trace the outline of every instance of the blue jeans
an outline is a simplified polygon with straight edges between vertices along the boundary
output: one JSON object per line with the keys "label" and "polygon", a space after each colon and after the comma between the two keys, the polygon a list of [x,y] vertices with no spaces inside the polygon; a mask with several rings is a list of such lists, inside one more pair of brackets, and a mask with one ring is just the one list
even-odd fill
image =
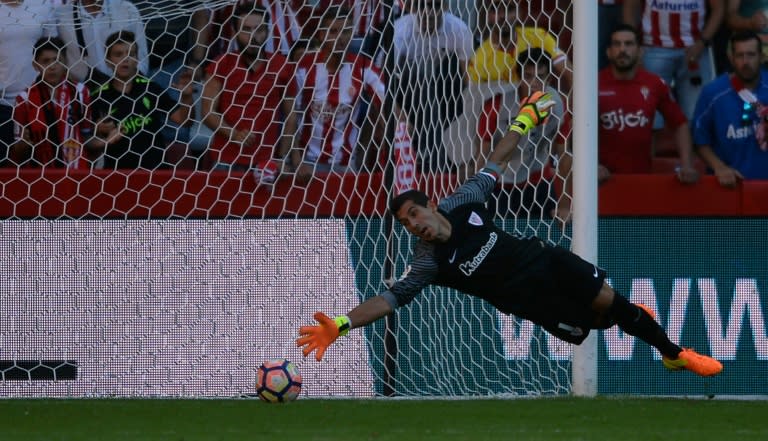
{"label": "blue jeans", "polygon": [[[660,76],[671,88],[686,117],[691,120],[693,116],[698,97],[704,84],[711,82],[715,77],[715,68],[711,48],[706,48],[699,57],[698,63],[699,69],[695,72],[690,72],[684,49],[676,49],[644,46],[643,65],[645,69]],[[657,111],[653,129],[661,129],[664,125],[663,119]],[[701,79],[698,85],[692,84],[692,79],[697,74]]]}

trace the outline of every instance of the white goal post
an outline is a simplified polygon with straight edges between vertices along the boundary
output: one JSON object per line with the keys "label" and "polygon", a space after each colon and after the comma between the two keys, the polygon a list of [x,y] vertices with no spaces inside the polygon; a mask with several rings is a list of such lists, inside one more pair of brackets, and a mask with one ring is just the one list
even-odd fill
{"label": "white goal post", "polygon": [[[220,57],[238,50],[238,22],[230,20],[235,1],[134,1],[140,19],[121,17],[102,22],[84,15],[78,25],[61,17],[8,24],[21,30],[80,28],[88,51],[64,49],[67,54],[93,54],[112,32],[140,28],[145,32],[148,54],[137,62],[153,85],[120,94],[110,78],[120,76],[117,60],[106,61],[106,76],[84,86],[89,92],[78,119],[67,110],[75,98],[50,104],[27,86],[1,101],[14,109],[16,137],[0,154],[0,254],[5,282],[0,285],[0,397],[237,397],[254,395],[255,372],[264,359],[285,358],[295,361],[304,378],[304,397],[514,397],[597,394],[596,346],[593,341],[576,350],[529,323],[497,312],[486,303],[448,289],[431,287],[395,314],[338,342],[320,363],[302,357],[294,342],[299,326],[310,323],[313,312],[344,313],[403,274],[414,241],[386,212],[387,199],[404,188],[419,187],[438,199],[450,193],[481,165],[517,103],[518,80],[525,66],[487,64],[478,54],[483,45],[512,28],[538,38],[550,56],[520,59],[526,63],[550,59],[546,78],[533,74],[564,102],[548,127],[523,145],[491,202],[502,228],[571,248],[590,262],[597,257],[596,123],[596,4],[592,2],[477,0],[258,0],[271,15],[265,44],[286,56],[268,67],[269,81]],[[569,136],[574,146],[573,225],[563,230],[553,214],[566,181],[556,163]],[[419,26],[438,15],[451,31],[449,40],[413,37]],[[266,144],[272,157],[283,154],[299,157],[270,183],[271,169],[259,158]],[[336,74],[331,37],[338,24],[352,28]],[[126,150],[87,144],[96,131],[100,142],[116,133],[99,125],[114,123]],[[13,67],[32,75],[34,38]],[[69,138],[80,146],[78,162],[60,154]],[[156,164],[141,163],[151,149],[145,142],[162,152]],[[140,167],[114,166],[134,153]],[[170,120],[182,106],[190,112],[179,125]],[[348,18],[329,16],[328,11],[348,11]],[[65,69],[76,92],[74,69]],[[66,45],[80,45],[76,31]],[[545,34],[559,46],[547,47]],[[559,63],[569,67],[556,75]]]}

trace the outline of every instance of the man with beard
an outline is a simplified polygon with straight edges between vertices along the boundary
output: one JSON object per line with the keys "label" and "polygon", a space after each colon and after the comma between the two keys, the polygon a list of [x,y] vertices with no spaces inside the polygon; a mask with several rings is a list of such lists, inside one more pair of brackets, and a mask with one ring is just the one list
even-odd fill
{"label": "man with beard", "polygon": [[679,150],[680,165],[677,171],[677,178],[684,183],[695,183],[698,179],[698,173],[692,164],[692,140],[687,120],[680,107],[674,100],[668,87],[660,77],[639,67],[638,63],[641,55],[638,30],[630,25],[619,25],[612,32],[606,53],[610,66],[599,72],[598,82],[599,140],[599,154],[598,181],[602,182],[610,178],[611,174],[618,173],[626,174],[651,173],[652,165],[653,121],[656,110],[662,113],[667,124],[674,128],[675,140]]}
{"label": "man with beard", "polygon": [[723,187],[734,187],[739,179],[768,179],[768,80],[760,68],[762,45],[759,35],[752,31],[745,31],[732,34],[728,43],[728,57],[733,68],[733,73],[722,75],[704,87],[697,103],[694,115],[694,140],[699,154]]}
{"label": "man with beard", "polygon": [[294,104],[297,88],[293,79],[293,70],[283,54],[266,52],[265,44],[269,30],[269,14],[265,9],[253,4],[238,5],[233,18],[237,31],[235,38],[239,49],[222,55],[209,65],[206,70],[207,77],[202,94],[202,122],[214,132],[209,151],[214,170],[231,171],[255,171],[258,178],[271,173],[270,180],[283,168],[283,159],[289,151],[297,128]]}

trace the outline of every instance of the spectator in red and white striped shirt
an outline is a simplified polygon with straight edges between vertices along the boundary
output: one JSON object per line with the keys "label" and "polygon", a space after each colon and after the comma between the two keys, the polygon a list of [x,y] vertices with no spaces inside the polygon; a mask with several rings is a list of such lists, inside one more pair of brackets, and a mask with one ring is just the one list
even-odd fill
{"label": "spectator in red and white striped shirt", "polygon": [[293,157],[299,179],[306,182],[314,172],[341,172],[358,169],[362,159],[355,157],[360,153],[356,148],[359,143],[366,150],[372,143],[358,141],[359,130],[355,123],[358,119],[358,115],[364,108],[360,93],[366,90],[375,98],[368,110],[369,119],[374,119],[373,115],[380,115],[379,109],[385,93],[385,86],[378,71],[367,56],[350,53],[347,49],[353,32],[350,11],[342,7],[329,7],[324,13],[318,27],[318,35],[322,38],[319,50],[306,53],[298,63],[296,78],[300,92],[297,98],[297,106],[304,114],[301,141],[305,151]]}
{"label": "spectator in red and white striped shirt", "polygon": [[[711,46],[711,40],[722,24],[725,12],[725,0],[674,0],[658,1],[624,0],[624,22],[642,29],[644,50],[643,61],[644,68],[660,76],[667,84],[671,85],[679,103],[688,119],[692,118],[698,96],[703,85],[715,78],[715,68]],[[657,115],[654,125],[655,130],[663,127],[663,120]]]}

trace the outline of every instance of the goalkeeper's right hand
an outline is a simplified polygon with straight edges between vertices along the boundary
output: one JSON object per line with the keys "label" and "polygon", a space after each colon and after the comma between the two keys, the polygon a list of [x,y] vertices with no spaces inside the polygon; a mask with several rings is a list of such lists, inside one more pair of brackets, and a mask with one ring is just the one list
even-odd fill
{"label": "goalkeeper's right hand", "polygon": [[339,316],[333,319],[321,312],[316,312],[313,317],[318,321],[319,325],[315,326],[302,326],[299,330],[300,337],[296,341],[297,346],[302,347],[303,356],[307,356],[314,350],[316,361],[321,361],[326,349],[337,339],[339,335],[345,336],[349,331],[351,323],[347,316]]}
{"label": "goalkeeper's right hand", "polygon": [[522,136],[526,134],[534,127],[540,124],[546,120],[550,113],[550,109],[555,105],[555,102],[550,94],[538,91],[525,98],[520,104],[520,110],[508,130],[516,132]]}

